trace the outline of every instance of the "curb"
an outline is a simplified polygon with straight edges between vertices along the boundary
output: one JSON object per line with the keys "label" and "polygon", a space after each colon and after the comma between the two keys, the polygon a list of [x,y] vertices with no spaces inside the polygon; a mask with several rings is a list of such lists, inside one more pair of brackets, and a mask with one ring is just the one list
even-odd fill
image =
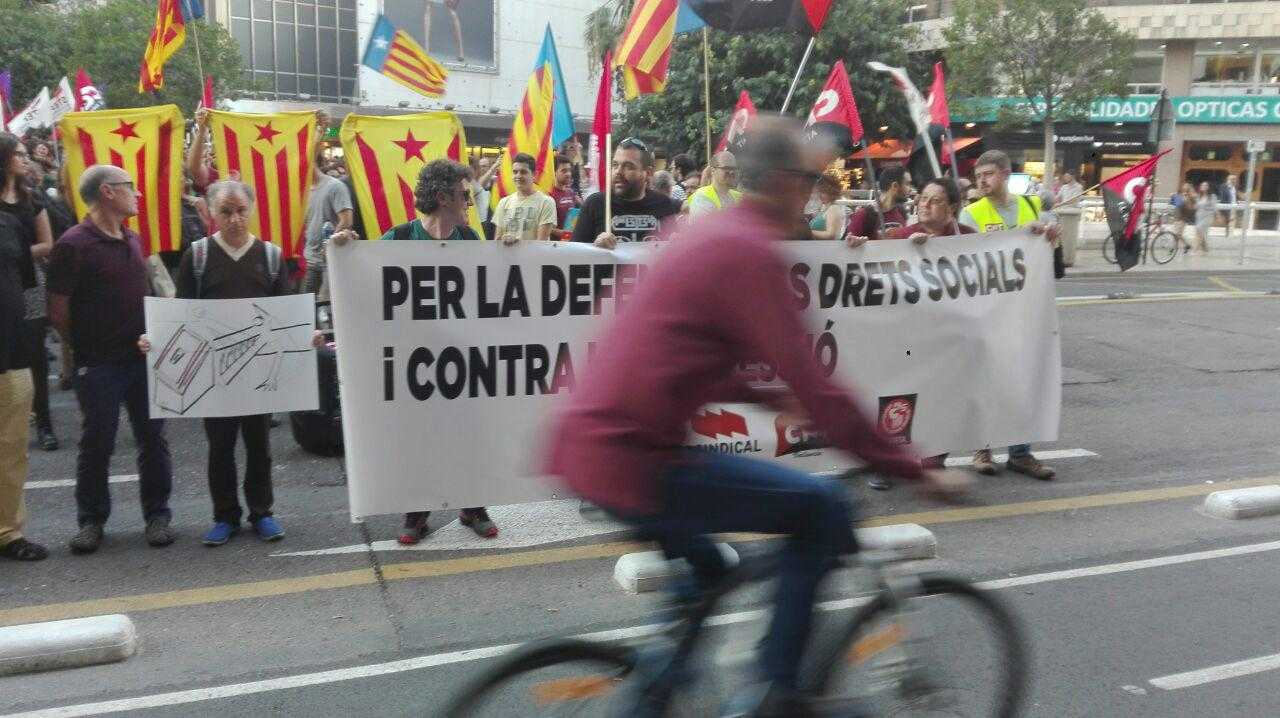
{"label": "curb", "polygon": [[0,628],[0,676],[121,661],[134,654],[137,643],[137,634],[133,622],[124,614],[99,616],[12,626]]}
{"label": "curb", "polygon": [[1255,487],[1215,492],[1206,497],[1203,506],[1206,513],[1220,518],[1231,519],[1244,519],[1271,515],[1280,513],[1280,485],[1266,485]]}
{"label": "curb", "polygon": [[[937,540],[932,532],[918,524],[899,524],[855,530],[856,536],[861,550],[878,554],[877,559],[897,561],[932,558],[937,555]],[[615,564],[614,579],[626,592],[637,594],[660,590],[674,577],[685,573],[689,570],[684,560],[668,561],[661,551],[646,551],[621,555]],[[739,559],[736,551],[728,544],[716,543],[729,565],[735,565]]]}

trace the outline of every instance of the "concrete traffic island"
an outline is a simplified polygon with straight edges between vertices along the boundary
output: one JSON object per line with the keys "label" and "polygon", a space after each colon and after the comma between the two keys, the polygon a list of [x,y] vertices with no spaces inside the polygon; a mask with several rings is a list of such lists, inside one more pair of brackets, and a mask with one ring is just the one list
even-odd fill
{"label": "concrete traffic island", "polygon": [[137,644],[137,633],[133,622],[125,615],[115,614],[57,621],[18,625],[0,628],[0,675],[9,675],[122,661],[133,655]]}
{"label": "concrete traffic island", "polygon": [[1204,511],[1210,515],[1227,519],[1245,519],[1280,514],[1280,485],[1267,485],[1262,486],[1215,492],[1208,495],[1204,502]]}
{"label": "concrete traffic island", "polygon": [[[878,559],[907,560],[934,558],[937,554],[937,540],[932,532],[917,524],[900,524],[871,528],[857,529],[856,534],[861,550],[876,553]],[[660,590],[672,578],[689,570],[683,560],[668,561],[660,550],[624,554],[615,563],[614,580],[626,591],[632,593],[645,593]],[[727,544],[717,544],[730,566],[738,562],[737,552]]]}

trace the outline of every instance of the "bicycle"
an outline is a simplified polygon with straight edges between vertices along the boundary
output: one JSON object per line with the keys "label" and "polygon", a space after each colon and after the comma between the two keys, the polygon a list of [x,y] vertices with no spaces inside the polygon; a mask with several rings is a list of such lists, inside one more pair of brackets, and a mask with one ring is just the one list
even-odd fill
{"label": "bicycle", "polygon": [[[1143,240],[1142,252],[1151,258],[1155,263],[1163,265],[1173,260],[1177,255],[1179,246],[1186,243],[1179,235],[1167,227],[1166,223],[1172,215],[1168,212],[1162,212],[1153,219],[1149,233],[1150,241]],[[1106,261],[1112,264],[1118,264],[1115,254],[1115,240],[1114,235],[1109,235],[1103,242],[1102,250],[1103,256]]]}
{"label": "bicycle", "polygon": [[[1018,618],[1001,600],[960,578],[931,573],[893,575],[885,571],[885,562],[869,553],[850,556],[870,574],[875,590],[868,596],[830,603],[815,618],[813,638],[802,669],[801,689],[813,698],[818,715],[916,715],[923,713],[1010,718],[1019,714],[1029,685],[1029,654]],[[776,555],[744,558],[727,576],[692,602],[675,606],[675,620],[658,631],[658,639],[639,643],[609,642],[582,637],[553,639],[516,650],[465,687],[442,715],[448,718],[549,715],[660,716],[697,698],[691,664],[707,626],[738,624],[744,614],[712,615],[728,594],[776,575],[780,567]],[[989,640],[993,655],[976,654],[974,643],[955,638],[965,626],[951,613],[955,598],[978,618],[978,635]],[[940,617],[950,642],[931,640],[930,623]],[[930,655],[930,651],[959,646],[964,654],[945,661]],[[847,620],[836,617],[819,626],[823,614],[851,610]],[[715,715],[705,710],[683,713],[679,715]],[[830,638],[819,646],[820,634]]]}

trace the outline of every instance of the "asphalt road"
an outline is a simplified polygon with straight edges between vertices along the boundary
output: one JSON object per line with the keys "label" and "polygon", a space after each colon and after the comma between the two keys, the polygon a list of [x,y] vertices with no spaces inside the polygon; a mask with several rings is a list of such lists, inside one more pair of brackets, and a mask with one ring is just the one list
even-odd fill
{"label": "asphalt road", "polygon": [[[1060,282],[1064,382],[1062,439],[1036,449],[1073,454],[1054,463],[1060,478],[1046,484],[1007,474],[982,480],[969,510],[924,503],[903,490],[867,496],[862,513],[884,524],[905,516],[937,534],[941,558],[911,568],[941,568],[991,585],[1022,616],[1032,638],[1034,679],[1029,716],[1280,716],[1277,659],[1242,668],[1213,668],[1277,653],[1277,616],[1268,597],[1280,590],[1280,517],[1231,522],[1208,517],[1198,510],[1204,494],[1231,482],[1279,483],[1280,298],[1251,295],[1280,287],[1280,274],[1223,272],[1077,277]],[[544,637],[645,626],[654,619],[655,597],[625,595],[611,580],[615,557],[634,548],[609,526],[587,528],[566,508],[507,509],[500,551],[459,529],[448,511],[432,516],[438,531],[415,551],[370,550],[397,533],[395,516],[350,524],[340,461],[305,455],[282,427],[273,431],[277,510],[289,536],[280,544],[264,544],[244,533],[217,550],[198,544],[210,511],[204,480],[205,442],[197,422],[169,422],[176,472],[173,505],[179,542],[164,550],[149,549],[142,539],[135,481],[113,485],[115,509],[104,548],[92,557],[73,557],[64,546],[75,530],[72,498],[78,413],[70,393],[54,392],[56,421],[65,449],[32,453],[29,535],[48,544],[55,555],[41,564],[0,566],[0,625],[115,612],[129,613],[141,633],[140,653],[125,663],[0,679],[0,715],[64,716],[127,713],[143,715],[428,715],[506,646]],[[132,439],[123,425],[112,474],[134,474]],[[1094,299],[1122,291],[1137,295],[1199,292],[1202,297],[1133,301]],[[723,607],[726,614],[760,605],[768,596],[754,590]],[[842,575],[829,586],[825,600],[845,599],[853,590]],[[321,555],[272,555],[329,550]]]}

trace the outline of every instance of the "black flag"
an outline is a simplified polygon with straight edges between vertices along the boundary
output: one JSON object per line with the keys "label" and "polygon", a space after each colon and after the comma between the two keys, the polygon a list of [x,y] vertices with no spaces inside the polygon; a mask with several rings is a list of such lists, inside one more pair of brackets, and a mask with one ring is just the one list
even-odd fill
{"label": "black flag", "polygon": [[1134,266],[1141,255],[1142,242],[1136,231],[1145,207],[1145,200],[1154,176],[1157,163],[1162,156],[1172,150],[1166,150],[1147,159],[1101,184],[1105,212],[1111,235],[1116,247],[1116,258],[1122,272]]}

